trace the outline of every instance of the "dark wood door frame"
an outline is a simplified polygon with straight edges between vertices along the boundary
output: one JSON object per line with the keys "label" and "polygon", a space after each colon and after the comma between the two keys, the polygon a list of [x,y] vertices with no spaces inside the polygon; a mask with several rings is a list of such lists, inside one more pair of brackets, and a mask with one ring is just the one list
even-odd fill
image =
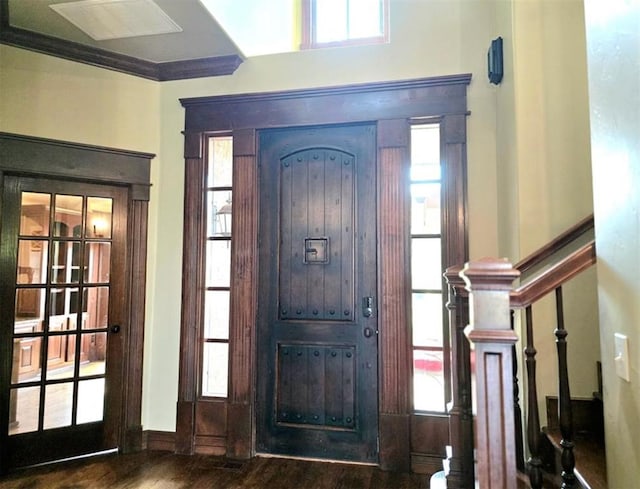
{"label": "dark wood door frame", "polygon": [[[257,132],[266,128],[368,122],[377,124],[378,286],[380,332],[379,343],[379,460],[382,468],[408,470],[413,465],[439,464],[444,454],[430,447],[447,445],[448,421],[447,416],[429,417],[412,416],[411,393],[410,283],[405,270],[409,269],[409,248],[408,195],[409,127],[412,121],[424,119],[439,122],[441,126],[441,161],[445,169],[443,177],[443,268],[468,259],[466,212],[466,92],[471,76],[466,74],[413,80],[294,91],[181,99],[185,110],[185,205],[180,369],[177,414],[176,450],[181,453],[220,453],[235,458],[250,458],[255,452],[255,353],[257,307],[258,189]],[[200,328],[193,326],[202,324],[204,261],[201,245],[205,238],[203,190],[205,170],[205,139],[215,133],[232,134],[234,157],[234,198],[231,285],[229,392],[227,400],[198,397]],[[425,426],[429,427],[431,435],[424,437]]]}
{"label": "dark wood door frame", "polygon": [[[124,354],[122,360],[125,380],[122,389],[122,411],[116,414],[121,418],[120,431],[117,435],[119,449],[124,452],[142,449],[141,401],[142,395],[142,377],[147,241],[147,223],[150,180],[150,161],[156,155],[145,153],[122,150],[6,133],[0,133],[0,189],[5,175],[54,178],[122,186],[128,189],[128,210],[125,296],[123,300],[125,324],[120,325]],[[4,350],[0,356],[0,369],[10,372],[12,356]],[[4,419],[6,409],[2,409],[3,417],[0,421],[0,438],[7,435],[8,418]],[[0,443],[0,471],[4,468],[4,461],[8,458],[1,452],[7,443]],[[9,404],[5,396],[7,389],[0,385],[0,403]]]}

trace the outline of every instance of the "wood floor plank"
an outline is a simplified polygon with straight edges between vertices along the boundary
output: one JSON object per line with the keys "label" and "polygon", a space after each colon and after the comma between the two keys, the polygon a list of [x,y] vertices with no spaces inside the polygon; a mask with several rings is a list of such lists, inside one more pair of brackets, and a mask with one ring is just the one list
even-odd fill
{"label": "wood floor plank", "polygon": [[372,466],[260,457],[244,462],[229,461],[224,458],[200,455],[188,456],[156,451],[146,451],[127,455],[111,454],[20,470],[0,479],[0,489],[428,489],[428,477],[423,475],[386,472]]}

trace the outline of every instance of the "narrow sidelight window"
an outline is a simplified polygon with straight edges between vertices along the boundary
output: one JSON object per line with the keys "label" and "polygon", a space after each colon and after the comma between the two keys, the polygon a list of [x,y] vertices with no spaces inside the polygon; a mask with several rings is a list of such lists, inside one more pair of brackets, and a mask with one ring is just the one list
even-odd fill
{"label": "narrow sidelight window", "polygon": [[206,235],[204,313],[201,333],[202,343],[202,372],[201,395],[205,397],[227,397],[228,387],[229,320],[230,300],[230,284],[232,223],[232,175],[233,163],[232,136],[213,136],[208,138],[207,153],[205,201]]}
{"label": "narrow sidelight window", "polygon": [[411,249],[412,311],[413,377],[413,399],[415,411],[445,412],[445,392],[443,322],[444,301],[443,303],[441,204],[440,124],[421,124],[411,126],[411,158],[410,175],[411,217],[410,233]]}

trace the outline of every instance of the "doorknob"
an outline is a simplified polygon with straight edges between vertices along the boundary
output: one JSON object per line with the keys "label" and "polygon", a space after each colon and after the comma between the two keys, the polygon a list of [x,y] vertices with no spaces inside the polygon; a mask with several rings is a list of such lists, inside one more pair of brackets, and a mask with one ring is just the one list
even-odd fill
{"label": "doorknob", "polygon": [[121,328],[120,325],[112,325],[110,329],[111,333],[115,334],[119,333]]}

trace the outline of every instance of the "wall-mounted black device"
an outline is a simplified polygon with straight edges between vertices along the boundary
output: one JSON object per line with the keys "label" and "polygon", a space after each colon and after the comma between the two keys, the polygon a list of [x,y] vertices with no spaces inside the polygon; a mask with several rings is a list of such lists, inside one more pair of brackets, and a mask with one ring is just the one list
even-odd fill
{"label": "wall-mounted black device", "polygon": [[503,77],[503,39],[499,37],[491,41],[491,42],[487,55],[488,67],[488,77],[490,82],[494,84],[499,84]]}

